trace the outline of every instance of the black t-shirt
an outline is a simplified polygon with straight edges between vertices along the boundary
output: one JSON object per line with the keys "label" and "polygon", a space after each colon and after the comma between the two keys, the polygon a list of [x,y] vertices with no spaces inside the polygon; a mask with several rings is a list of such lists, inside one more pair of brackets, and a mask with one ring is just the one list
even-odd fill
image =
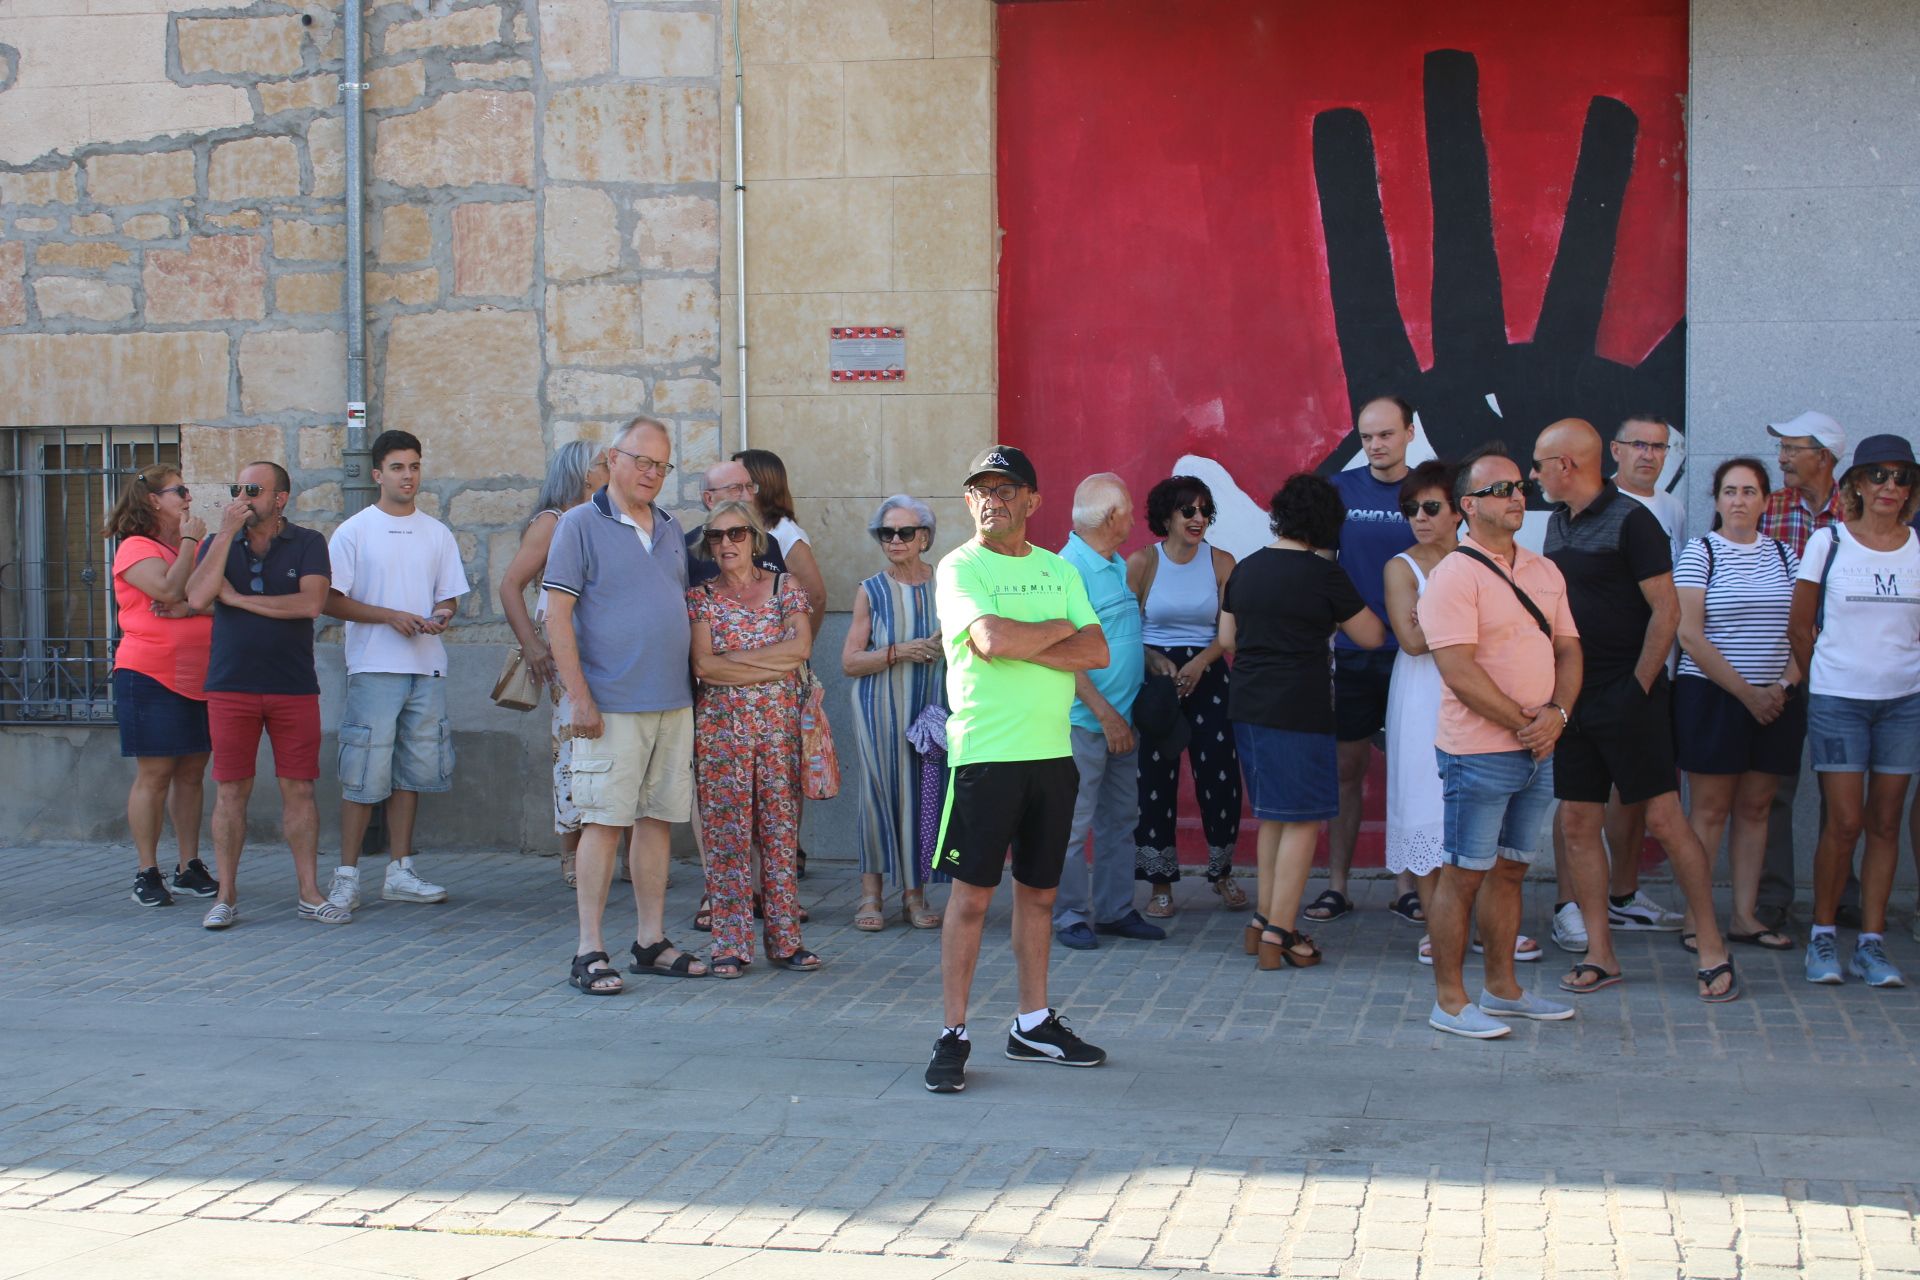
{"label": "black t-shirt", "polygon": [[1671,543],[1655,515],[1641,503],[1621,494],[1610,479],[1599,496],[1575,518],[1563,505],[1550,516],[1543,552],[1566,579],[1569,605],[1580,634],[1587,682],[1631,672],[1641,654],[1653,612],[1639,586],[1643,580],[1672,572]]}
{"label": "black t-shirt", "polygon": [[[704,523],[690,529],[686,536],[689,585],[696,586],[717,578],[720,572],[717,561],[707,556],[702,546],[706,527]],[[769,535],[765,538],[766,551],[755,560],[759,568],[766,572],[777,573],[788,571],[782,551],[777,541]]]}
{"label": "black t-shirt", "polygon": [[[320,693],[314,662],[315,622],[306,618],[274,619],[216,602],[206,689],[215,692],[298,695]],[[243,529],[230,544],[225,573],[228,583],[241,595],[297,595],[303,576],[332,577],[326,538],[318,532],[287,522],[271,541],[265,556],[256,559]]]}
{"label": "black t-shirt", "polygon": [[1304,550],[1261,548],[1235,566],[1225,587],[1224,610],[1235,617],[1235,653],[1228,713],[1233,720],[1299,732],[1334,733],[1330,637],[1338,626],[1367,608],[1347,573],[1336,563]]}

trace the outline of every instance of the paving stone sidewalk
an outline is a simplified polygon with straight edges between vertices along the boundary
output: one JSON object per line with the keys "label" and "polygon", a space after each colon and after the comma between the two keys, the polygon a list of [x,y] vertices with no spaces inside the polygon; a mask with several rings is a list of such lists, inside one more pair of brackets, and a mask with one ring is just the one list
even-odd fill
{"label": "paving stone sidewalk", "polygon": [[[240,926],[221,936],[199,930],[200,901],[146,911],[129,902],[127,850],[0,848],[8,889],[0,917],[0,1210],[109,1222],[224,1219],[465,1236],[473,1232],[761,1251],[754,1257],[861,1254],[1045,1267],[1104,1267],[1337,1277],[1598,1275],[1736,1277],[1920,1274],[1920,999],[1915,992],[1812,988],[1799,978],[1798,956],[1740,950],[1746,999],[1709,1007],[1692,998],[1690,959],[1667,934],[1622,939],[1628,984],[1583,1000],[1572,1024],[1522,1024],[1506,1042],[1460,1042],[1425,1027],[1432,980],[1412,959],[1418,933],[1386,915],[1387,883],[1369,883],[1356,917],[1317,930],[1330,960],[1316,970],[1258,974],[1238,948],[1239,925],[1199,883],[1183,881],[1172,939],[1055,954],[1055,1001],[1113,1060],[1094,1072],[1007,1063],[996,1050],[1015,992],[1005,943],[988,946],[979,984],[969,1092],[936,1099],[919,1084],[938,1015],[937,934],[850,929],[858,877],[824,865],[802,887],[816,919],[805,938],[830,964],[816,975],[757,971],[741,982],[634,979],[619,999],[587,999],[564,985],[573,907],[551,860],[518,855],[424,856],[454,900],[435,908],[369,901],[350,927],[323,928],[295,920],[285,853],[249,854]],[[677,865],[669,925],[681,942],[697,893],[697,869]],[[1902,933],[1891,952],[1917,974],[1920,952]],[[1532,981],[1549,984],[1565,966],[1552,948]],[[36,1273],[0,1249],[0,1276]]]}

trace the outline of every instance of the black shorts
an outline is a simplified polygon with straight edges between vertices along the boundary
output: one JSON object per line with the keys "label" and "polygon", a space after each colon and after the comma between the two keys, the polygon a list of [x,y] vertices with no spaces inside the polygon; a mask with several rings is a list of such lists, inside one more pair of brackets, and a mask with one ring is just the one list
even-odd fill
{"label": "black shorts", "polygon": [[1386,721],[1391,676],[1396,650],[1355,650],[1336,647],[1334,651],[1334,689],[1335,735],[1338,742],[1352,742],[1370,738],[1383,731]]}
{"label": "black shorts", "polygon": [[1071,756],[1036,761],[974,763],[951,768],[940,835],[932,865],[958,881],[979,887],[997,887],[1011,847],[1014,881],[1035,889],[1055,889],[1060,881],[1078,790],[1078,773]]}
{"label": "black shorts", "polygon": [[1605,803],[1617,787],[1622,804],[1637,804],[1676,790],[1670,683],[1664,669],[1657,675],[1651,692],[1643,691],[1631,670],[1584,689],[1554,752],[1554,795],[1561,801]]}
{"label": "black shorts", "polygon": [[1768,725],[1760,725],[1742,703],[1712,681],[1702,676],[1680,675],[1675,682],[1673,702],[1677,733],[1677,761],[1683,771],[1705,775],[1728,775],[1752,772],[1798,776],[1807,730],[1807,700],[1802,692],[1789,697],[1781,715]]}

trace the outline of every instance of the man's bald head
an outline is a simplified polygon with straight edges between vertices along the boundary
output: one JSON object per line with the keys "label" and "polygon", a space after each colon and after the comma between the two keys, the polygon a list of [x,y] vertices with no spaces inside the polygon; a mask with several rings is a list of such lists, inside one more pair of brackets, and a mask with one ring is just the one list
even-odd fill
{"label": "man's bald head", "polygon": [[744,463],[734,460],[719,462],[706,471],[703,483],[702,502],[709,509],[721,501],[752,501],[755,491],[751,475]]}
{"label": "man's bald head", "polygon": [[1600,492],[1603,486],[1601,471],[1602,437],[1590,423],[1581,419],[1569,418],[1557,421],[1541,432],[1534,446],[1532,466],[1549,501],[1572,504],[1577,510]]}
{"label": "man's bald head", "polygon": [[1550,453],[1562,455],[1583,470],[1598,467],[1603,449],[1602,437],[1590,423],[1582,419],[1568,418],[1551,424],[1541,434],[1536,449],[1537,456],[1545,457]]}

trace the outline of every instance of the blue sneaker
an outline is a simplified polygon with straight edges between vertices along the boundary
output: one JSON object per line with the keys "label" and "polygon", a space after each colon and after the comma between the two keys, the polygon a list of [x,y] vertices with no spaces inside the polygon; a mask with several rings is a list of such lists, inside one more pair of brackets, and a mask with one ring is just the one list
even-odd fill
{"label": "blue sneaker", "polygon": [[1056,938],[1063,945],[1071,949],[1082,950],[1096,949],[1099,945],[1093,930],[1086,922],[1078,922],[1056,931]]}
{"label": "blue sneaker", "polygon": [[1843,983],[1844,979],[1837,953],[1837,944],[1834,934],[1814,934],[1808,944],[1804,965],[1806,981],[1819,984],[1838,985]]}
{"label": "blue sneaker", "polygon": [[1475,1003],[1481,1010],[1498,1017],[1509,1017],[1549,1021],[1565,1020],[1574,1017],[1576,1011],[1572,1005],[1542,997],[1531,991],[1524,990],[1519,998],[1511,1000],[1499,997],[1483,989]]}
{"label": "blue sneaker", "polygon": [[1096,925],[1097,933],[1139,940],[1164,940],[1168,935],[1164,929],[1145,920],[1136,909],[1132,909],[1124,916],[1114,921]]}
{"label": "blue sneaker", "polygon": [[1875,988],[1896,988],[1905,986],[1903,974],[1886,958],[1883,942],[1878,939],[1860,939],[1847,967],[1850,973]]}
{"label": "blue sneaker", "polygon": [[1491,1039],[1504,1037],[1511,1034],[1511,1027],[1486,1012],[1473,1003],[1468,1003],[1456,1014],[1448,1014],[1437,1001],[1433,1006],[1429,1018],[1429,1026],[1436,1030],[1473,1039]]}

